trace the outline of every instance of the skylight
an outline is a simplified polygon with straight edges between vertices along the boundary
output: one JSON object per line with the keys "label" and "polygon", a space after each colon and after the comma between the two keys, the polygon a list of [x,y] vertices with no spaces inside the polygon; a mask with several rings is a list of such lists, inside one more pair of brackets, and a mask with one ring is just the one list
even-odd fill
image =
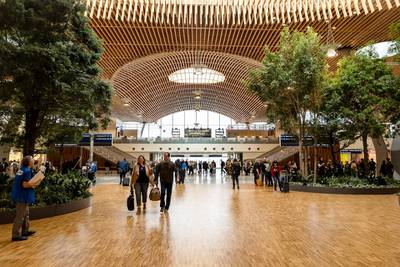
{"label": "skylight", "polygon": [[379,58],[389,57],[395,55],[395,53],[389,50],[391,50],[390,48],[393,46],[394,42],[388,41],[387,42],[383,42],[370,45],[368,45],[358,50],[357,49],[357,53],[364,53],[368,51],[368,49],[370,49],[372,48],[377,54]]}
{"label": "skylight", "polygon": [[189,68],[179,70],[169,75],[169,80],[173,82],[185,84],[213,84],[217,83],[224,82],[225,76],[221,73],[214,70],[208,68],[204,65],[195,65]]}

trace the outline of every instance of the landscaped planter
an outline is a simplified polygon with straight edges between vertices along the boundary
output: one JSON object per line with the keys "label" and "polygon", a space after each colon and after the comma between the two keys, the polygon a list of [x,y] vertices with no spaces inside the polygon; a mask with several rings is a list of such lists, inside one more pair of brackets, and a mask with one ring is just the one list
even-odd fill
{"label": "landscaped planter", "polygon": [[307,192],[317,193],[334,194],[364,194],[371,195],[390,194],[394,194],[398,192],[400,192],[400,188],[394,188],[396,187],[390,188],[391,187],[373,188],[357,188],[353,187],[343,188],[325,187],[321,186],[317,186],[294,184],[290,184],[290,190],[294,191]]}
{"label": "landscaped planter", "polygon": [[[73,212],[90,207],[91,205],[91,197],[86,198],[78,200],[74,200],[68,203],[51,205],[52,206],[38,207],[34,207],[30,208],[30,219],[40,219],[64,214]],[[15,217],[15,210],[10,211],[0,212],[0,224],[5,224],[12,223]]]}

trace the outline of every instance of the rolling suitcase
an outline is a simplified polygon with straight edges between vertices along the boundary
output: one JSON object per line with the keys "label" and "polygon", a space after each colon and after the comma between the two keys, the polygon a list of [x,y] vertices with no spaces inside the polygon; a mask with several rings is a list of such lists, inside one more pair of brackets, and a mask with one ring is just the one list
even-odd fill
{"label": "rolling suitcase", "polygon": [[129,186],[130,182],[130,181],[129,177],[124,177],[123,180],[123,186]]}
{"label": "rolling suitcase", "polygon": [[284,193],[288,193],[289,191],[289,178],[287,174],[285,174],[283,178],[283,191]]}

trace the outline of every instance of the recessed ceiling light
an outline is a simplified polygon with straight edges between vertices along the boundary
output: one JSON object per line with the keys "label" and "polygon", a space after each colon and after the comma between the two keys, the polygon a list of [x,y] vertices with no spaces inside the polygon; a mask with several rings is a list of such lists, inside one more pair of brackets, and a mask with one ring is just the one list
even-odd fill
{"label": "recessed ceiling light", "polygon": [[129,103],[125,103],[122,105],[126,106],[129,106]]}
{"label": "recessed ceiling light", "polygon": [[196,95],[195,98],[197,100],[201,99],[201,96],[200,95]]}

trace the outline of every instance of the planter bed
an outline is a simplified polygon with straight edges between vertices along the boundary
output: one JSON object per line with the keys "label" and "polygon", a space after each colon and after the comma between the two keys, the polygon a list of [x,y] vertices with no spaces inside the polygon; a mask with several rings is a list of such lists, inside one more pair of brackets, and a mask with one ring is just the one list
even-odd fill
{"label": "planter bed", "polygon": [[[31,220],[46,218],[73,212],[90,207],[91,205],[91,197],[89,197],[84,199],[74,200],[68,203],[51,205],[52,206],[36,207],[31,207],[30,210],[30,216],[29,216]],[[12,223],[14,219],[15,215],[15,210],[10,211],[0,212],[0,224],[5,224]]]}
{"label": "planter bed", "polygon": [[358,188],[352,187],[340,188],[332,187],[316,186],[306,185],[306,186],[298,184],[290,184],[290,190],[294,191],[307,192],[317,193],[334,194],[354,194],[373,195],[390,194],[394,194],[398,192],[400,192],[400,188],[393,187],[371,188]]}

